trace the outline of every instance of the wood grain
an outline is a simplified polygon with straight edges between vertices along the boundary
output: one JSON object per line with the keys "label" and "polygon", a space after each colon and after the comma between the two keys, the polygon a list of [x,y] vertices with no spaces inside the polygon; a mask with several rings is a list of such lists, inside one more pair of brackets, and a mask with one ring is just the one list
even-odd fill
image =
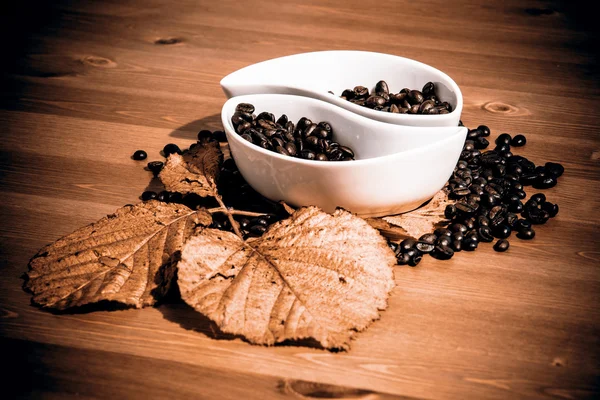
{"label": "wood grain", "polygon": [[[8,61],[2,64],[0,108],[0,221],[0,351],[10,374],[2,376],[2,386],[10,398],[285,398],[422,399],[600,398],[600,115],[597,53],[592,46],[599,38],[588,9],[577,2],[526,0],[482,3],[463,1],[395,2],[385,3],[369,0],[277,1],[109,1],[97,2],[24,2],[3,7],[2,34],[14,41],[4,51]],[[155,184],[143,164],[129,159],[134,150],[144,148],[152,159],[161,159],[159,152],[168,141],[189,146],[199,129],[219,129],[221,106],[225,100],[218,83],[223,76],[246,65],[279,56],[324,49],[354,49],[385,52],[413,58],[441,69],[459,83],[466,101],[461,119],[469,126],[488,124],[494,137],[503,132],[526,134],[529,143],[519,152],[537,163],[560,161],[567,169],[558,186],[544,192],[561,207],[558,217],[538,229],[534,241],[511,240],[510,251],[502,255],[485,246],[442,263],[427,256],[417,268],[396,267],[396,286],[381,320],[359,336],[348,353],[332,353],[304,346],[257,347],[219,334],[205,318],[180,302],[143,310],[121,310],[57,315],[34,308],[20,285],[29,259],[40,247],[127,204],[137,202],[140,193]]]}

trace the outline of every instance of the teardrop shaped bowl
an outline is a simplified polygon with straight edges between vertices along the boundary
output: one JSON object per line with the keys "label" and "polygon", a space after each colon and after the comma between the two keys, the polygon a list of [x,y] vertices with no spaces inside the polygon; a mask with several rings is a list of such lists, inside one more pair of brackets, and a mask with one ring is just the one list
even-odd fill
{"label": "teardrop shaped bowl", "polygon": [[[231,153],[243,177],[257,192],[274,201],[283,201],[295,207],[314,205],[328,212],[333,212],[338,206],[364,217],[390,215],[412,210],[429,199],[444,186],[451,175],[461,153],[467,132],[466,127],[416,127],[395,125],[369,119],[328,103],[307,97],[276,94],[259,94],[233,97],[224,104],[221,115]],[[354,149],[356,161],[311,161],[282,155],[262,148],[247,141],[235,132],[231,119],[239,102],[254,104],[256,114],[266,110],[278,116],[285,113],[294,123],[303,116],[315,121],[328,121],[333,128],[334,139],[342,145]]]}
{"label": "teardrop shaped bowl", "polygon": [[[234,72],[223,78],[220,83],[228,98],[241,95],[270,93],[277,94],[290,94],[314,98],[325,101],[371,119],[394,124],[412,126],[458,126],[463,106],[463,96],[457,84],[447,75],[434,67],[411,59],[388,54],[360,51],[336,50],[304,53],[272,59],[251,65]],[[379,111],[354,104],[340,97],[343,90],[362,85],[371,90],[379,80],[386,80],[391,93],[397,93],[404,88],[421,90],[427,82],[434,82],[438,99],[451,103],[453,109],[451,113],[435,115],[401,114]]]}

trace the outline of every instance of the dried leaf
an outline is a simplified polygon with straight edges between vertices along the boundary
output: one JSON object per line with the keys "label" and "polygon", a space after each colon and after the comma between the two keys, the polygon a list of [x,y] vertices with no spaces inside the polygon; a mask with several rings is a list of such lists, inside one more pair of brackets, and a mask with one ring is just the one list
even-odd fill
{"label": "dried leaf", "polygon": [[60,310],[106,300],[137,307],[151,305],[168,291],[174,269],[169,257],[179,250],[198,225],[209,225],[212,217],[205,210],[193,211],[182,205],[161,203],[155,200],[144,203],[120,208],[115,213],[70,234],[45,247],[30,261],[27,281],[25,287],[34,293],[33,302],[39,305]]}
{"label": "dried leaf", "polygon": [[387,306],[387,297],[394,285],[392,266],[396,260],[385,239],[363,220],[343,210],[337,210],[333,215],[327,214],[314,207],[299,209],[289,218],[273,225],[259,238],[244,241],[231,233],[205,228],[197,235],[190,238],[184,247],[178,266],[178,283],[183,300],[213,320],[223,332],[243,336],[252,343],[269,345],[289,339],[313,338],[326,348],[347,348],[354,332],[364,330]]}
{"label": "dried leaf", "polygon": [[218,141],[204,141],[196,144],[182,155],[176,154],[170,154],[159,176],[168,191],[183,193],[194,193],[203,197],[210,196],[216,196],[217,192],[216,188],[216,184],[223,160],[223,154],[220,149]]}
{"label": "dried leaf", "polygon": [[430,233],[447,220],[443,214],[447,205],[452,203],[449,199],[446,191],[442,190],[435,194],[429,203],[422,207],[408,213],[392,216],[382,217],[382,220],[390,224],[401,228],[405,231],[407,236],[417,238],[426,233]]}

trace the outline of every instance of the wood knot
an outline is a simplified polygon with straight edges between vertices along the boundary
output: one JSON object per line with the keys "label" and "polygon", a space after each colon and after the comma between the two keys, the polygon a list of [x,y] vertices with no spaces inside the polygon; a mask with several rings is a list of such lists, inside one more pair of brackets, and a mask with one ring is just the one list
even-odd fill
{"label": "wood knot", "polygon": [[554,10],[549,9],[545,8],[528,8],[524,11],[528,14],[532,16],[550,15],[554,13]]}
{"label": "wood knot", "polygon": [[171,38],[160,38],[156,40],[155,40],[154,44],[159,45],[172,45],[179,44],[183,43],[183,39],[174,37],[169,37]]}
{"label": "wood knot", "polygon": [[562,367],[566,365],[566,361],[563,358],[559,357],[555,357],[552,362],[552,365],[556,367]]}
{"label": "wood knot", "polygon": [[514,114],[518,112],[518,108],[514,106],[507,104],[499,102],[489,102],[482,105],[482,109],[491,113]]}
{"label": "wood knot", "polygon": [[96,56],[87,56],[85,57],[84,57],[80,60],[82,64],[100,68],[114,68],[118,65],[113,61],[107,58]]}
{"label": "wood knot", "polygon": [[298,380],[284,380],[280,385],[280,387],[285,394],[292,394],[301,398],[312,399],[333,399],[374,400],[379,397],[375,392],[367,390],[346,387],[321,383]]}

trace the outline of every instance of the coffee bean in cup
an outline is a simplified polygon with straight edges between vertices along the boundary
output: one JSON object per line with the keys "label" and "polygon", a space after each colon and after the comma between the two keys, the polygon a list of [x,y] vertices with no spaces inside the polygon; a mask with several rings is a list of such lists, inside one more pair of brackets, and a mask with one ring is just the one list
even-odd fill
{"label": "coffee bean in cup", "polygon": [[349,101],[355,104],[380,111],[403,114],[426,114],[430,115],[441,114],[447,114],[452,112],[453,108],[448,102],[440,100],[436,94],[436,88],[434,82],[427,82],[420,91],[407,88],[403,88],[399,93],[391,93],[387,83],[381,79],[375,86],[371,93],[368,88],[361,86],[357,86],[352,89],[347,89],[342,92],[341,98]]}
{"label": "coffee bean in cup", "polygon": [[306,117],[300,118],[295,124],[284,114],[277,118],[271,113],[264,111],[256,115],[254,105],[247,103],[239,103],[231,119],[235,130],[242,138],[264,149],[272,151],[282,155],[309,160],[322,161],[349,161],[354,160],[354,152],[351,148],[342,145],[334,140],[334,131],[330,124],[324,121],[314,122]]}

